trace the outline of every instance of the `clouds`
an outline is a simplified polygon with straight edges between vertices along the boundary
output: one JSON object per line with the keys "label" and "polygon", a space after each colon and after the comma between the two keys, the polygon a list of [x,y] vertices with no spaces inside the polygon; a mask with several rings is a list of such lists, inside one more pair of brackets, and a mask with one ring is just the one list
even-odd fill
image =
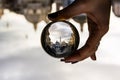
{"label": "clouds", "polygon": [[50,28],[49,29],[50,36],[52,40],[56,40],[55,41],[60,39],[61,38],[64,40],[66,40],[70,38],[72,33],[73,33],[72,29],[71,29],[70,25],[67,24],[62,22],[59,22],[52,24]]}

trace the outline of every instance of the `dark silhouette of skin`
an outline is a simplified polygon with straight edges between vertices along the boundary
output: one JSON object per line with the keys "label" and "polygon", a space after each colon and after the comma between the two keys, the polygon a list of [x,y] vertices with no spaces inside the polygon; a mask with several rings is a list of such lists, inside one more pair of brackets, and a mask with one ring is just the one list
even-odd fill
{"label": "dark silhouette of skin", "polygon": [[109,26],[110,11],[111,5],[111,0],[75,0],[72,4],[65,8],[61,10],[54,13],[48,15],[48,18],[53,21],[61,20],[65,20],[73,17],[82,13],[86,13],[87,14],[88,28],[89,32],[89,36],[84,46],[81,48],[77,50],[76,51],[74,54],[68,57],[61,60],[62,61],[66,62],[67,63],[75,63],[79,61],[81,61],[89,57],[91,57],[92,60],[96,60],[96,54],[95,54],[100,42],[102,37],[108,32]]}

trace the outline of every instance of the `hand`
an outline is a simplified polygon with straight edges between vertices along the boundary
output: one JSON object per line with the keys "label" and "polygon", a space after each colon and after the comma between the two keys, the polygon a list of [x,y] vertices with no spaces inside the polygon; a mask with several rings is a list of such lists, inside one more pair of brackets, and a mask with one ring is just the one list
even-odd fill
{"label": "hand", "polygon": [[99,45],[101,39],[108,30],[109,26],[109,22],[110,8],[111,4],[109,0],[75,0],[71,5],[67,7],[62,10],[56,12],[48,15],[48,18],[53,21],[62,20],[64,20],[72,17],[76,15],[78,15],[82,13],[86,13],[88,17],[87,16],[88,22],[88,24],[89,36],[87,40],[85,45],[81,48],[78,50],[76,50],[74,54],[68,57],[61,60],[62,61],[63,61],[67,63],[75,63],[79,61],[81,61],[89,57],[91,57],[92,60],[96,60],[96,55],[95,53]]}

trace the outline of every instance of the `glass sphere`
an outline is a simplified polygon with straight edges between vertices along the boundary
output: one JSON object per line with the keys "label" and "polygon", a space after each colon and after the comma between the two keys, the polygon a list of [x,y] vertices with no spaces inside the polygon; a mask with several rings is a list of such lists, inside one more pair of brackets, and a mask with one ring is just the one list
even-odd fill
{"label": "glass sphere", "polygon": [[55,21],[57,22],[52,22],[47,25],[43,30],[41,37],[41,43],[44,50],[50,55],[54,57],[59,58],[66,57],[70,55],[78,48],[79,42],[79,34],[77,30],[74,26],[74,24],[73,26],[70,22],[64,21]]}

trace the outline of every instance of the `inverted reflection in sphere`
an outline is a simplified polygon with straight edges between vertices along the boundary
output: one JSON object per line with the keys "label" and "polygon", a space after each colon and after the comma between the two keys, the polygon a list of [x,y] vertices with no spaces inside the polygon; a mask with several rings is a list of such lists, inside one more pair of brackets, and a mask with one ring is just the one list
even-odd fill
{"label": "inverted reflection in sphere", "polygon": [[56,22],[52,22],[47,25],[44,29],[42,33],[41,40],[42,46],[45,51],[50,55],[57,58],[66,57],[72,54],[77,48],[79,44],[79,36],[78,32],[74,26],[69,22],[65,21],[58,21]]}

